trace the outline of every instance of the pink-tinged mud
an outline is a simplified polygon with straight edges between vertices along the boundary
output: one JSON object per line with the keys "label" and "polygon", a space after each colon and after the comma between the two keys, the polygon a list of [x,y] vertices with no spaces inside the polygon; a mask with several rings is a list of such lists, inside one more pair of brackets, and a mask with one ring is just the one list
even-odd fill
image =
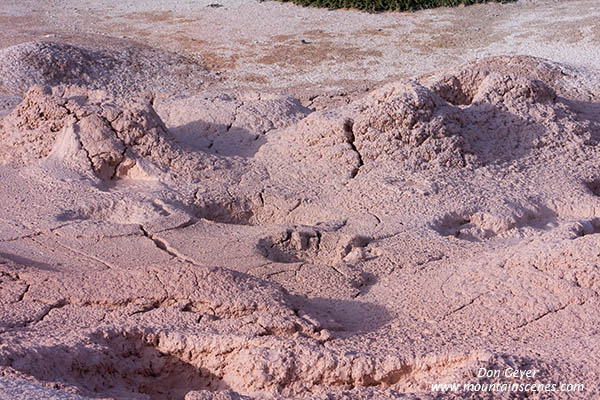
{"label": "pink-tinged mud", "polygon": [[[0,398],[223,399],[352,399],[515,398],[524,392],[469,390],[476,385],[556,385],[557,392],[529,393],[529,398],[591,398],[598,397],[600,294],[600,71],[528,56],[489,57],[412,79],[396,80],[341,99],[316,94],[299,100],[280,91],[223,88],[214,72],[173,53],[160,53],[161,63],[138,68],[148,49],[130,49],[128,55],[60,42],[28,42],[0,50],[3,111],[0,129]],[[176,65],[181,74],[162,78],[157,66]],[[459,384],[458,391],[435,392],[436,384]],[[582,385],[561,393],[562,384]]]}

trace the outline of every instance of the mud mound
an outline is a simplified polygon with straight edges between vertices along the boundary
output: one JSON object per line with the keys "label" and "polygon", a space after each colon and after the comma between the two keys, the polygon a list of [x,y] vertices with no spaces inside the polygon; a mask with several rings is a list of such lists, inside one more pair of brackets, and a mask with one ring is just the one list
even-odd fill
{"label": "mud mound", "polygon": [[[173,90],[198,89],[204,85],[204,80],[210,79],[207,69],[195,61],[175,54],[140,46],[127,48],[121,51],[111,51],[95,48],[76,46],[58,42],[49,42],[36,41],[21,44],[0,50],[0,85],[13,94],[22,96],[34,84],[53,86],[58,85],[72,85],[81,86],[91,89],[103,89],[115,94],[129,94],[147,91],[155,92]],[[169,72],[166,76],[163,68],[168,64]]]}
{"label": "mud mound", "polygon": [[[34,86],[27,93],[24,99],[0,124],[0,163],[18,168],[35,164],[60,175],[67,170],[100,182],[105,186],[120,180],[161,182],[173,187],[192,184],[184,189],[186,196],[175,200],[191,207],[193,216],[219,222],[242,224],[273,221],[268,212],[261,212],[264,204],[259,195],[260,190],[253,179],[240,189],[236,186],[229,187],[233,182],[240,183],[231,176],[241,175],[245,170],[240,167],[251,154],[263,144],[267,133],[279,126],[290,125],[309,112],[289,97],[245,93],[230,97],[226,95],[183,98],[176,101],[158,100],[159,108],[170,123],[175,135],[164,124],[148,98],[114,96],[105,91],[69,86],[46,87]],[[80,210],[66,210],[59,218],[103,218],[104,212],[88,212],[85,207]],[[256,122],[263,113],[270,115],[273,119]],[[133,209],[131,202],[122,204],[124,209]],[[205,182],[197,191],[193,183]],[[203,114],[209,122],[196,119]],[[151,210],[154,206],[150,205],[141,207]],[[193,121],[184,124],[185,119]]]}
{"label": "mud mound", "polygon": [[307,159],[319,172],[328,169],[331,173],[352,179],[361,170],[372,168],[375,162],[382,163],[389,162],[402,164],[407,169],[442,167],[461,167],[475,163],[462,137],[459,112],[420,84],[410,81],[402,81],[387,85],[348,105],[336,110],[313,113],[280,138],[281,143],[273,142],[274,150],[284,152],[294,162],[305,165]]}
{"label": "mud mound", "polygon": [[553,88],[557,95],[568,97],[576,97],[578,93],[569,82],[577,75],[585,75],[573,68],[562,64],[554,63],[544,59],[527,56],[500,56],[496,57],[489,57],[471,62],[443,73],[421,78],[423,83],[442,98],[452,104],[459,105],[467,105],[471,103],[483,80],[491,74],[510,76],[520,76],[542,82],[545,86]]}
{"label": "mud mound", "polygon": [[408,168],[417,168],[422,165],[433,163],[446,167],[463,167],[470,161],[465,160],[466,155],[460,134],[460,123],[454,110],[445,106],[440,100],[425,88],[415,82],[400,82],[386,86],[371,93],[352,105],[355,114],[352,118],[352,131],[355,138],[355,146],[363,161],[369,163],[381,157],[399,161],[404,161]]}
{"label": "mud mound", "polygon": [[136,179],[156,179],[169,173],[173,175],[192,178],[193,174],[217,163],[216,157],[194,154],[181,149],[146,99],[119,100],[102,91],[90,91],[74,87],[58,87],[52,88],[35,86],[27,92],[24,101],[3,121],[0,136],[3,143],[1,158],[2,163],[17,166],[27,165],[45,158],[60,162],[85,175],[93,175],[103,180],[127,178]]}
{"label": "mud mound", "polygon": [[[570,92],[568,80],[558,80],[565,74],[559,66],[531,58],[516,57],[512,58],[496,58],[476,63],[451,75],[429,78],[429,87],[433,92],[460,109],[459,118],[461,129],[461,134],[473,153],[485,164],[509,161],[559,148],[577,147],[584,150],[586,146],[595,146],[600,138],[600,126],[596,120],[578,114],[578,104],[570,100],[579,93]],[[570,98],[559,97],[558,92]]]}
{"label": "mud mound", "polygon": [[[594,119],[579,113],[574,102],[558,96],[551,83],[565,93],[566,83],[557,84],[561,70],[533,59],[516,57],[479,63],[453,74],[442,74],[427,78],[424,85],[414,81],[401,81],[386,85],[347,105],[337,109],[313,113],[298,124],[273,138],[261,151],[267,159],[267,152],[279,152],[296,166],[310,164],[316,175],[323,175],[324,168],[340,178],[353,178],[361,171],[367,172],[378,166],[395,164],[407,171],[435,169],[475,168],[487,165],[509,163],[519,159],[547,154],[555,148],[575,148],[583,152],[600,141],[600,124]],[[530,64],[537,65],[533,72],[529,73]],[[309,175],[305,167],[298,175]],[[510,69],[515,62],[520,68]]]}

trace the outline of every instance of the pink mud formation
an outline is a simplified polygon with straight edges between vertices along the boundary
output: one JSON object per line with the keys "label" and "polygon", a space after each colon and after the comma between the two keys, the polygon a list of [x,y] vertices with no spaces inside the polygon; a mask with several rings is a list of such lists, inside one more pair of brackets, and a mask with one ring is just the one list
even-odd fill
{"label": "pink mud formation", "polygon": [[[528,55],[491,56],[412,75],[411,80],[389,77],[365,90],[364,82],[337,83],[337,92],[288,84],[289,94],[279,85],[257,88],[235,79],[252,65],[222,65],[219,71],[182,51],[168,51],[103,36],[89,46],[72,39],[35,40],[30,27],[18,26],[21,17],[35,20],[37,11],[18,17],[14,3],[4,28],[16,38],[0,54],[0,399],[232,400],[237,399],[591,399],[600,397],[600,71],[588,65],[552,61]],[[472,12],[530,10],[532,1],[475,7]],[[328,12],[275,3],[270,11],[322,14]],[[436,384],[458,384],[458,390],[435,391]],[[425,19],[435,15],[435,11],[404,15]],[[465,16],[466,9],[438,11]],[[170,25],[151,13],[163,29]]]}

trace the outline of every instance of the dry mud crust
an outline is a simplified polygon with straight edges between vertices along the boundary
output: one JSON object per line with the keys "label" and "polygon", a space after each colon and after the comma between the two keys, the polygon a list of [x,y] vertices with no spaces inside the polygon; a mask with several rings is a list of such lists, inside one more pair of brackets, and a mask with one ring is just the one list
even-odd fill
{"label": "dry mud crust", "polygon": [[441,382],[474,382],[477,369],[540,369],[540,381],[584,382],[595,397],[597,354],[598,291],[596,258],[599,244],[597,74],[529,57],[492,58],[438,75],[388,84],[339,108],[310,113],[289,97],[237,91],[228,93],[202,92],[190,97],[129,98],[79,87],[31,87],[21,104],[1,121],[3,202],[0,206],[0,338],[0,364],[5,375],[93,397],[156,398],[261,396],[267,398],[432,398],[431,384]]}
{"label": "dry mud crust", "polygon": [[[483,353],[461,354],[411,360],[393,356],[382,357],[322,347],[328,336],[310,315],[295,312],[286,293],[273,285],[215,268],[209,269],[182,263],[165,266],[138,267],[132,271],[118,270],[63,274],[56,271],[38,272],[5,259],[1,263],[3,281],[15,286],[16,298],[4,299],[2,305],[38,304],[44,308],[36,318],[3,326],[3,335],[9,338],[19,331],[19,343],[1,348],[0,359],[6,376],[31,376],[37,381],[51,382],[54,387],[89,396],[165,399],[183,398],[190,390],[228,390],[256,395],[274,393],[284,397],[325,390],[361,387],[367,396],[377,395],[377,389],[366,388],[394,386],[410,391],[420,379],[436,379],[440,376],[462,374],[475,363],[489,366],[506,361]],[[51,326],[56,329],[52,335],[40,337]],[[245,294],[240,297],[231,296],[236,290]]]}

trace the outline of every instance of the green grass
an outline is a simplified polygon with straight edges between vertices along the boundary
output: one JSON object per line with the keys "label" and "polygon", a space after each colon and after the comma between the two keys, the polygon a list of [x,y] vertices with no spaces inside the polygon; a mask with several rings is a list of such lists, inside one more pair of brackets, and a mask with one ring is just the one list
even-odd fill
{"label": "green grass", "polygon": [[478,3],[485,3],[489,1],[504,2],[516,0],[280,0],[278,1],[291,2],[300,5],[307,6],[322,7],[331,9],[344,8],[352,8],[370,12],[391,11],[404,11],[415,10],[445,6],[457,6],[462,4],[467,5]]}

